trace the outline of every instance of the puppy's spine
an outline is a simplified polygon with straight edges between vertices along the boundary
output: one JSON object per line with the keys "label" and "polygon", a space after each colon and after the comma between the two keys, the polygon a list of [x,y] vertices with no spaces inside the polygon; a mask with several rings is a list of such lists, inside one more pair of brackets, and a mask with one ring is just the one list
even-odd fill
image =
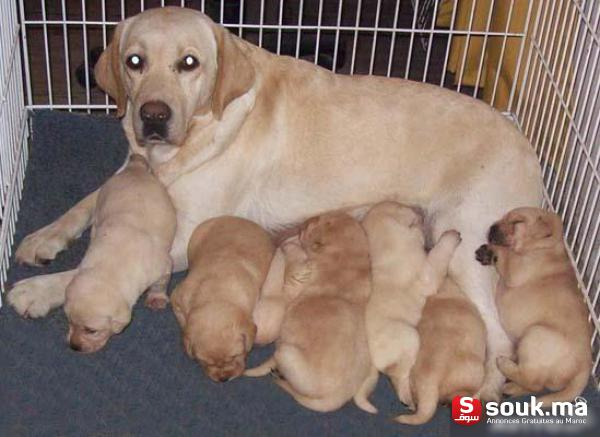
{"label": "puppy's spine", "polygon": [[586,365],[574,378],[570,380],[563,390],[546,395],[538,399],[538,401],[543,403],[542,408],[550,408],[552,402],[571,402],[577,396],[581,394],[586,387],[588,383],[590,373],[589,369]]}
{"label": "puppy's spine", "polygon": [[250,377],[259,377],[264,376],[268,374],[276,368],[276,362],[274,356],[272,356],[264,362],[258,366],[254,368],[245,370],[244,375]]}
{"label": "puppy's spine", "polygon": [[422,424],[428,421],[432,418],[436,411],[439,398],[438,386],[436,381],[425,381],[417,388],[416,399],[418,400],[417,411],[411,415],[400,415],[393,419],[395,421],[403,424],[416,425]]}

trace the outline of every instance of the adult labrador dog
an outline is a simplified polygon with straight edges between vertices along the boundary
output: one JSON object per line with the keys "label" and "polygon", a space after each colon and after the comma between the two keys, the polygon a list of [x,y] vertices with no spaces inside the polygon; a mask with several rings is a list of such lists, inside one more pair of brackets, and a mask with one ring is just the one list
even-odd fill
{"label": "adult labrador dog", "polygon": [[[492,295],[498,276],[476,262],[473,255],[493,221],[514,207],[541,204],[541,180],[539,166],[527,140],[500,114],[483,103],[439,87],[399,79],[337,75],[304,61],[269,53],[233,35],[196,10],[169,7],[149,10],[119,23],[112,40],[95,67],[96,81],[116,101],[131,152],[144,154],[167,187],[177,209],[178,227],[172,253],[175,270],[185,270],[187,241],[197,225],[208,218],[225,214],[249,218],[279,236],[308,218],[333,209],[357,210],[384,200],[393,200],[423,208],[436,241],[444,230],[457,229],[464,238],[451,263],[450,274],[479,308],[488,329],[489,351],[486,382],[480,396],[495,400],[504,380],[495,363],[498,355],[510,354],[510,342],[500,326]],[[18,261],[37,265],[53,258],[88,227],[98,192],[94,192],[53,223],[26,237],[16,252]],[[21,297],[34,306],[49,299],[66,282],[58,275],[38,276],[17,284]]]}

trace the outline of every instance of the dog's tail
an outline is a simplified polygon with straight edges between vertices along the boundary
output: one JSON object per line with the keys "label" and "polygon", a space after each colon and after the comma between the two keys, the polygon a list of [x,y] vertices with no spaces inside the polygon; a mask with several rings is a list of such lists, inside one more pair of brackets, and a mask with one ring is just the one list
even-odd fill
{"label": "dog's tail", "polygon": [[586,366],[572,379],[569,382],[562,390],[542,396],[538,401],[543,403],[542,408],[550,408],[553,402],[571,402],[577,396],[581,394],[587,385],[589,380],[589,375],[590,375],[588,367]]}
{"label": "dog's tail", "polygon": [[377,414],[378,411],[376,407],[372,405],[368,398],[373,391],[377,383],[379,374],[378,370],[373,366],[372,366],[369,374],[360,386],[358,391],[355,395],[353,399],[356,405],[361,409],[369,413],[373,414]]}
{"label": "dog's tail", "polygon": [[436,411],[439,398],[439,393],[437,381],[433,380],[424,380],[416,389],[417,410],[414,414],[400,415],[394,418],[393,420],[402,424],[417,425],[425,423],[432,418]]}
{"label": "dog's tail", "polygon": [[258,366],[251,369],[245,370],[244,375],[250,377],[257,377],[264,376],[268,374],[276,368],[276,362],[274,356],[272,356],[264,362]]}

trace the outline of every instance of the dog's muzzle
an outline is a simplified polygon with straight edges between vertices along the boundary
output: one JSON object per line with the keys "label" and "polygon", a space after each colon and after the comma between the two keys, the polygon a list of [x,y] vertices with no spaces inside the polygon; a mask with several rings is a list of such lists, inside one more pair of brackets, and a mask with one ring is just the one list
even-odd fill
{"label": "dog's muzzle", "polygon": [[171,117],[172,113],[171,109],[165,102],[156,100],[148,102],[142,105],[140,109],[140,117],[143,123],[143,136],[148,139],[153,140],[162,140],[167,138],[168,132],[168,123]]}

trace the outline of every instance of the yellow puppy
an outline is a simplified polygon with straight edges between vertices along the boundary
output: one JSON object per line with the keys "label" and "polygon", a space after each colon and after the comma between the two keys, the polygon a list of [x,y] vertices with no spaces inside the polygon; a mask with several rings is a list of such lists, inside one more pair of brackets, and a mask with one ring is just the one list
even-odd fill
{"label": "yellow puppy", "polygon": [[94,352],[103,347],[111,336],[121,332],[131,321],[131,309],[141,294],[150,287],[145,304],[154,309],[165,308],[168,301],[166,291],[172,268],[172,263],[169,253],[177,225],[175,211],[165,187],[151,174],[146,160],[139,155],[133,155],[125,169],[108,180],[100,190],[93,220],[94,224],[90,245],[72,280],[66,289],[64,310],[69,321],[68,339],[72,349],[83,352]]}
{"label": "yellow puppy", "polygon": [[249,376],[262,376],[275,369],[279,376],[275,382],[293,396],[299,403],[308,408],[323,412],[336,410],[352,398],[361,409],[374,414],[377,410],[367,400],[377,381],[378,375],[370,360],[364,321],[365,306],[370,292],[370,268],[367,238],[359,223],[345,213],[333,212],[307,221],[300,235],[299,244],[289,243],[285,249],[290,265],[286,267],[295,279],[287,284],[291,290],[286,292],[297,296],[289,305],[282,322],[274,356],[258,367],[245,373]]}
{"label": "yellow puppy", "polygon": [[413,398],[418,407],[415,414],[398,416],[395,420],[401,423],[417,425],[429,421],[435,413],[438,402],[450,402],[455,395],[473,396],[482,386],[485,372],[484,367],[486,355],[486,331],[482,318],[474,305],[451,279],[446,278],[438,293],[427,298],[417,330],[420,338],[420,346],[416,361],[410,373],[410,384]]}
{"label": "yellow puppy", "polygon": [[259,290],[265,280],[273,254],[274,248],[268,233],[253,222],[238,217],[224,216],[208,220],[198,226],[192,235],[188,249],[189,271],[187,276],[174,291],[172,297],[172,306],[182,330],[184,344],[187,354],[192,358],[198,360],[206,374],[215,381],[225,382],[241,375],[245,368],[246,356],[254,342],[256,327],[251,318],[259,295]]}
{"label": "yellow puppy", "polygon": [[520,395],[547,389],[556,392],[539,398],[546,408],[554,401],[571,401],[583,391],[587,384],[592,365],[590,345],[591,337],[591,328],[588,322],[588,313],[563,241],[563,228],[560,216],[538,208],[519,208],[510,212],[490,228],[488,239],[490,244],[484,245],[477,250],[476,257],[484,265],[494,264],[501,278],[497,292],[496,300],[502,324],[516,346],[516,362],[506,356],[497,358],[499,369],[511,381],[504,386],[504,393],[511,395]]}
{"label": "yellow puppy", "polygon": [[366,311],[366,321],[371,357],[376,368],[390,377],[401,401],[413,409],[414,407],[409,381],[410,370],[415,362],[419,348],[419,338],[417,327],[427,297],[436,292],[446,276],[449,262],[460,241],[460,237],[457,231],[446,231],[432,250],[428,254],[425,249],[425,240],[422,217],[413,209],[394,202],[383,202],[373,207],[368,213],[362,223],[369,240],[373,280],[373,289]]}

